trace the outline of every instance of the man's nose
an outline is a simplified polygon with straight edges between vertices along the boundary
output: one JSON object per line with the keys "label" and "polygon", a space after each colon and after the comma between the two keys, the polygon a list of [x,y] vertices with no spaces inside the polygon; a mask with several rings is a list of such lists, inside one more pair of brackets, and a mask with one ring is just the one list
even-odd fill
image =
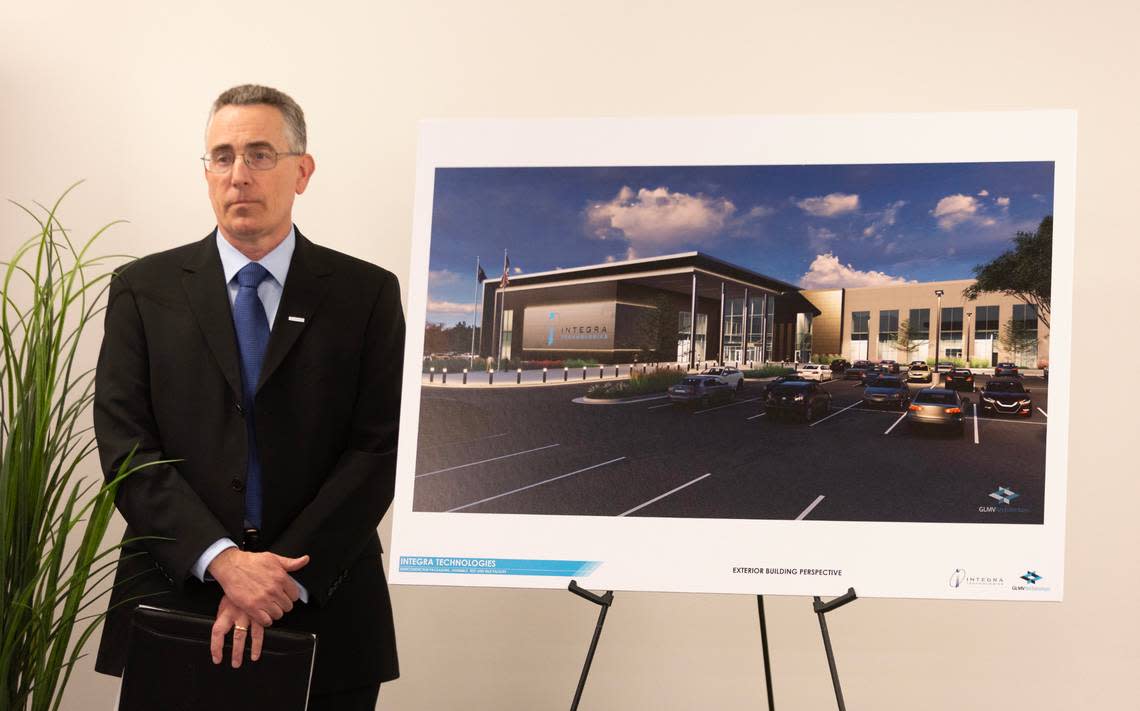
{"label": "man's nose", "polygon": [[237,185],[248,185],[251,181],[251,168],[246,163],[243,156],[239,155],[236,158],[231,168],[230,175],[231,183]]}

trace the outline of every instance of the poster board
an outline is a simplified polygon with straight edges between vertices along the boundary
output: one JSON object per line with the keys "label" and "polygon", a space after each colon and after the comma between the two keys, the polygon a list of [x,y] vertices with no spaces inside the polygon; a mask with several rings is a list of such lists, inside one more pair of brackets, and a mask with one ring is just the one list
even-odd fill
{"label": "poster board", "polygon": [[[399,459],[393,519],[391,580],[403,584],[564,588],[571,578],[592,589],[833,595],[854,587],[863,596],[969,599],[1061,600],[1063,579],[1075,175],[1075,113],[1043,111],[961,114],[642,119],[432,121],[421,124]],[[983,412],[982,391],[966,392],[961,433],[911,431],[908,414],[866,406],[859,384],[838,377],[815,388],[829,393],[829,407],[806,422],[777,417],[766,395],[765,362],[819,356],[803,335],[836,343],[835,356],[976,361],[987,343],[994,361],[1018,360],[1031,413]],[[996,294],[964,299],[974,269],[1014,247],[1015,235],[1039,233],[1047,216],[1052,229],[1051,298],[1046,322],[1027,316],[1025,299]],[[748,372],[735,399],[685,406],[659,392],[607,402],[590,389],[621,384],[634,375],[718,358]],[[453,347],[459,318],[480,323],[474,347]],[[1031,350],[1014,336],[1031,320],[1039,330]],[[490,354],[498,372],[460,372]],[[900,340],[903,322],[919,324],[926,311],[927,329]],[[981,385],[997,378],[991,364],[972,368]],[[486,278],[476,282],[476,256]]]}

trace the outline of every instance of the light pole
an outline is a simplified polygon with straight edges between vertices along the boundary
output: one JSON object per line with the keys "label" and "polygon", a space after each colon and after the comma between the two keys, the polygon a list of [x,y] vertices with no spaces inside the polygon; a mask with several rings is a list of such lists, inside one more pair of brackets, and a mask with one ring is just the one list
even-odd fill
{"label": "light pole", "polygon": [[965,346],[965,357],[966,367],[970,368],[970,358],[969,354],[970,348],[970,338],[972,318],[973,312],[967,312],[966,314],[967,320]]}
{"label": "light pole", "polygon": [[939,372],[938,371],[940,348],[941,322],[941,301],[944,294],[943,290],[939,289],[934,292],[938,300],[937,304],[936,319],[937,328],[936,333],[935,358],[935,373]]}

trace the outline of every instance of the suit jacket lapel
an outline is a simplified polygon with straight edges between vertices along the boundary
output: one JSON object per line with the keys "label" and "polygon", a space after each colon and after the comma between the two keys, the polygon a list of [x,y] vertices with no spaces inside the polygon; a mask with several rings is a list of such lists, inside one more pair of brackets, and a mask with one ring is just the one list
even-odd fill
{"label": "suit jacket lapel", "polygon": [[258,391],[281,364],[315,313],[327,290],[330,282],[328,278],[332,271],[320,254],[319,249],[305,238],[298,229],[296,233],[296,244],[281,300],[271,332],[261,370],[258,386]]}
{"label": "suit jacket lapel", "polygon": [[225,279],[213,231],[212,231],[183,266],[182,283],[195,317],[215,360],[237,399],[241,397],[241,377],[231,308],[226,290]]}

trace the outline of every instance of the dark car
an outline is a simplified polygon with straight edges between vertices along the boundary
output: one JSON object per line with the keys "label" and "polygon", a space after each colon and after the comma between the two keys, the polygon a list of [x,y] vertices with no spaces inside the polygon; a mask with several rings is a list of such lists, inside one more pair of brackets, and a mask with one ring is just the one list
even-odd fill
{"label": "dark car", "polygon": [[1015,414],[1026,417],[1032,417],[1033,406],[1029,390],[1024,387],[1020,379],[1007,377],[991,379],[981,391],[980,402],[982,413],[1005,414]]}
{"label": "dark car", "polygon": [[735,399],[736,389],[714,375],[696,375],[685,377],[681,382],[669,388],[668,397],[672,403],[697,403],[704,407],[716,401],[730,401]]}
{"label": "dark car", "polygon": [[970,370],[961,368],[955,368],[945,374],[943,379],[945,388],[956,390],[974,391],[975,387],[975,382],[974,375]]}
{"label": "dark car", "polygon": [[1004,362],[996,364],[994,371],[994,377],[1020,377],[1020,370],[1016,364],[1009,362]]}
{"label": "dark car", "polygon": [[880,361],[879,365],[883,368],[883,372],[891,374],[897,374],[901,371],[899,365],[895,360],[885,359]]}
{"label": "dark car", "polygon": [[862,360],[858,360],[844,370],[844,379],[849,379],[862,380],[865,374],[873,365],[870,361]]}
{"label": "dark car", "polygon": [[863,405],[868,406],[888,406],[902,410],[906,408],[910,400],[910,392],[905,380],[899,376],[883,374],[873,382],[867,385],[863,394]]}
{"label": "dark car", "polygon": [[909,428],[930,427],[956,428],[961,433],[964,423],[963,400],[957,391],[941,388],[925,388],[916,394],[908,409],[907,423]]}
{"label": "dark car", "polygon": [[787,382],[807,382],[806,378],[795,373],[778,376],[763,387],[763,393],[766,394],[775,386]]}
{"label": "dark car", "polygon": [[924,382],[931,383],[933,378],[933,374],[929,366],[925,362],[919,361],[911,363],[908,368],[907,380],[911,382]]}
{"label": "dark car", "polygon": [[775,417],[789,414],[798,416],[809,422],[829,411],[832,396],[819,383],[812,381],[788,381],[773,386],[765,397],[766,408]]}
{"label": "dark car", "polygon": [[845,372],[847,368],[849,368],[851,364],[845,359],[836,359],[831,362],[830,366],[832,373],[840,373]]}

